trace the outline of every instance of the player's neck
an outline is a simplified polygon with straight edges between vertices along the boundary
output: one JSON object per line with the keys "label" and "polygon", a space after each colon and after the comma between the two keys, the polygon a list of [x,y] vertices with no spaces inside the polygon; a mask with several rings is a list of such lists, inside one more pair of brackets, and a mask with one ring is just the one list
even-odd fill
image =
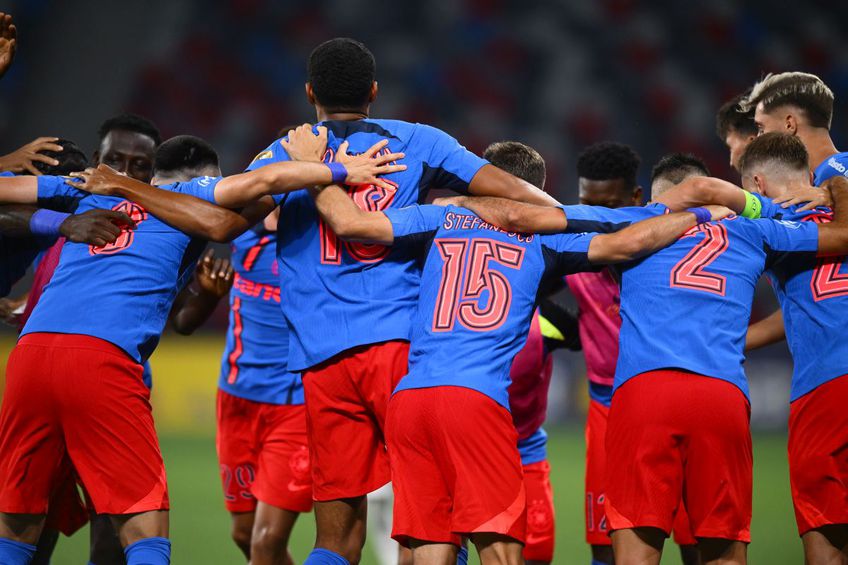
{"label": "player's neck", "polygon": [[320,107],[316,107],[318,121],[353,121],[368,118],[368,110],[366,109],[355,111],[346,110],[340,111],[328,110]]}
{"label": "player's neck", "polygon": [[839,152],[836,148],[832,140],[828,131],[823,129],[816,130],[806,133],[803,140],[809,154],[810,161],[810,165],[814,170],[831,156]]}

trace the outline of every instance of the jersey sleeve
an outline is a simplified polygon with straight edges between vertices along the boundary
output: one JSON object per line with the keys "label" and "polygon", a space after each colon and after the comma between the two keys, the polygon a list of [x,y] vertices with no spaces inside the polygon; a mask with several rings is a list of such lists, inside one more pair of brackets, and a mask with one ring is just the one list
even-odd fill
{"label": "jersey sleeve", "polygon": [[223,177],[215,177],[205,176],[195,178],[187,182],[181,182],[161,187],[163,189],[190,195],[217,205],[214,194],[216,185],[221,181]]}
{"label": "jersey sleeve", "polygon": [[66,183],[69,177],[47,175],[37,176],[37,191],[38,205],[42,207],[70,212],[75,211],[81,200],[90,194],[71,186]]}
{"label": "jersey sleeve", "polygon": [[566,274],[585,271],[598,271],[603,266],[593,266],[588,259],[589,246],[592,240],[598,233],[580,233],[578,234],[539,235],[545,262],[545,277],[551,276],[560,277]]}
{"label": "jersey sleeve", "polygon": [[813,252],[818,250],[818,226],[813,222],[804,222],[780,220],[770,220],[753,220],[763,235],[764,242],[769,251],[778,253],[785,252]]}
{"label": "jersey sleeve", "polygon": [[[280,142],[282,138],[276,140],[262,152],[258,153],[251,163],[246,167],[245,172],[253,171],[269,164],[292,160],[282,146]],[[273,194],[272,197],[276,205],[280,205],[286,198],[287,194]]]}
{"label": "jersey sleeve", "polygon": [[566,216],[567,224],[566,233],[592,232],[605,233],[613,232],[623,229],[633,223],[668,213],[668,208],[661,204],[653,204],[643,207],[636,207],[608,208],[599,206],[581,205],[570,205],[560,206]]}
{"label": "jersey sleeve", "polygon": [[413,237],[435,232],[443,223],[447,208],[434,205],[414,205],[397,209],[390,208],[383,211],[391,223],[395,240]]}
{"label": "jersey sleeve", "polygon": [[412,142],[418,146],[430,146],[429,154],[424,161],[421,182],[422,188],[444,188],[451,189],[463,194],[467,194],[470,182],[479,170],[489,162],[470,151],[460,144],[457,140],[446,133],[436,128],[418,123]]}
{"label": "jersey sleeve", "polygon": [[759,217],[766,219],[780,219],[787,214],[788,211],[775,204],[772,199],[756,193],[750,193],[755,199],[759,201],[761,208]]}

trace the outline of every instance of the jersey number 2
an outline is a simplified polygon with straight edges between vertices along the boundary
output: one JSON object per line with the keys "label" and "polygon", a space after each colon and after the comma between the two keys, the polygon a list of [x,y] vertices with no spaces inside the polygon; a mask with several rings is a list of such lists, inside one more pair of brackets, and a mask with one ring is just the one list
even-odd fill
{"label": "jersey number 2", "polygon": [[[839,273],[847,257],[829,257],[819,259],[813,272],[811,283],[811,289],[813,297],[816,302],[830,298],[848,295],[848,274]],[[812,221],[816,223],[827,223],[831,221],[831,215],[812,215],[803,219],[807,221]]]}
{"label": "jersey number 2", "polygon": [[[504,274],[489,267],[492,262],[514,269],[520,269],[525,251],[523,247],[489,239],[436,239],[434,243],[443,261],[441,280],[434,313],[433,332],[451,331],[457,318],[465,328],[475,331],[490,331],[498,328],[505,322],[511,302],[512,292],[509,281]],[[487,304],[482,307],[479,302],[485,290],[489,293]]]}
{"label": "jersey number 2", "polygon": [[726,277],[719,274],[708,272],[707,268],[723,253],[727,250],[729,243],[727,231],[724,225],[719,223],[705,225],[703,228],[699,227],[689,231],[682,237],[691,237],[702,230],[705,235],[704,239],[691,249],[689,253],[675,265],[671,272],[670,283],[671,288],[682,288],[708,292],[724,296],[726,291]]}

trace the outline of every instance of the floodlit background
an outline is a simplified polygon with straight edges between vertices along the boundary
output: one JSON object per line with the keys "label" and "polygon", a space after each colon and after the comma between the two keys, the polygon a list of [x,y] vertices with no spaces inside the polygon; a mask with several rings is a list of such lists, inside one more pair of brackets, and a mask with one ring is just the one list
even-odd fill
{"label": "floodlit background", "polygon": [[[846,148],[848,41],[840,22],[848,21],[848,3],[809,1],[781,10],[781,3],[760,0],[741,3],[614,0],[580,1],[431,0],[424,2],[239,0],[124,0],[120,2],[25,0],[0,2],[0,10],[14,14],[20,35],[16,64],[0,85],[0,151],[7,152],[40,135],[56,135],[74,140],[90,153],[95,147],[97,126],[107,117],[127,110],[155,120],[165,137],[188,132],[208,139],[221,153],[225,174],[239,171],[288,124],[315,120],[303,94],[306,55],[321,41],[341,34],[365,41],[377,58],[380,94],[372,109],[373,116],[426,122],[449,131],[475,152],[498,140],[517,139],[538,148],[549,164],[548,190],[564,203],[576,202],[575,155],[588,144],[606,139],[630,143],[642,156],[641,182],[647,189],[651,164],[668,151],[689,151],[702,157],[717,176],[737,181],[727,164],[728,154],[714,132],[714,113],[720,104],[770,71],[802,70],[819,74],[837,94],[833,134],[838,147]],[[223,508],[214,455],[214,395],[225,324],[223,309],[201,335],[188,338],[168,334],[153,359],[155,410],[171,479],[176,563],[236,563],[240,559],[228,537],[228,518]],[[780,564],[802,561],[790,504],[785,458],[785,433],[791,361],[782,343],[753,355],[746,366],[751,380],[756,456],[753,562]],[[558,353],[551,395],[552,464],[558,515],[558,563],[588,562],[588,552],[582,542],[582,423],[586,401],[581,354]],[[85,535],[61,541],[54,563],[84,563]],[[308,515],[295,535],[296,558],[302,559],[312,540]],[[776,306],[766,286],[757,296],[754,318],[766,315]],[[0,334],[0,374],[15,337],[11,330]],[[669,549],[665,562],[676,563],[675,551]]]}

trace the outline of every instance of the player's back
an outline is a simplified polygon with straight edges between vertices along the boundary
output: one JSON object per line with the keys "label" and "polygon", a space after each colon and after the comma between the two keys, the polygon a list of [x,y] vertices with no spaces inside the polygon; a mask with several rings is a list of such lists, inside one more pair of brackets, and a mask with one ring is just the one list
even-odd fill
{"label": "player's back", "polygon": [[394,211],[389,216],[395,229],[396,245],[425,241],[428,245],[421,278],[420,296],[413,324],[409,374],[401,380],[397,390],[438,386],[462,386],[483,392],[507,408],[510,367],[515,356],[525,343],[543,277],[589,269],[588,247],[593,234],[565,234],[546,236],[507,233],[485,222],[467,209],[454,207],[420,206]]}
{"label": "player's back", "polygon": [[[321,221],[311,198],[306,191],[297,191],[282,199],[278,246],[281,274],[282,307],[292,329],[289,370],[301,370],[321,362],[342,351],[361,345],[399,339],[409,339],[410,321],[418,295],[419,266],[403,248],[342,242]],[[349,142],[349,153],[361,153],[382,139],[388,140],[387,152],[404,152],[407,170],[385,176],[392,187],[389,191],[372,185],[348,188],[352,198],[361,208],[374,211],[407,206],[422,202],[430,188],[451,188],[464,193],[473,177],[486,162],[466,150],[447,134],[429,126],[393,120],[331,121],[322,123],[329,129],[326,159],[331,159],[343,141]],[[269,163],[289,159],[277,140],[251,164],[249,169],[255,169]]]}
{"label": "player's back", "polygon": [[830,178],[840,175],[848,177],[848,152],[841,152],[828,157],[825,161],[818,165],[814,171],[814,177],[813,182],[817,187]]}
{"label": "player's back", "polygon": [[255,401],[279,404],[297,404],[303,402],[303,389],[300,375],[287,371],[289,331],[280,306],[279,270],[276,257],[276,233],[265,230],[261,227],[249,230],[233,241],[231,261],[235,272],[234,284],[230,294],[230,311],[226,347],[223,355],[219,388],[233,395]]}
{"label": "player's back", "polygon": [[[149,214],[141,206],[121,198],[92,195],[65,185],[63,177],[41,176],[39,180],[39,200],[44,206],[80,212],[92,209],[111,209],[125,213],[137,223],[135,229],[123,231],[115,242],[102,247],[70,242],[65,243],[57,269],[21,334],[39,332],[81,334],[100,338],[119,346],[138,362],[146,360],[155,348],[176,295],[189,279],[196,261],[207,242],[193,239]],[[178,191],[189,183],[178,183],[161,188]]]}
{"label": "player's back", "polygon": [[[845,266],[845,257],[818,258],[814,252],[794,254],[775,264],[767,273],[782,308],[787,342],[794,361],[791,400],[795,400],[823,383],[848,373],[848,344],[844,338],[845,314],[848,310],[848,270]],[[757,195],[761,201],[763,217],[803,222],[826,223],[832,221],[832,211],[826,207],[797,213],[798,204],[785,209],[773,203],[770,199]]]}
{"label": "player's back", "polygon": [[743,369],[745,336],[750,317],[750,309],[757,280],[767,267],[785,258],[785,252],[817,249],[817,229],[801,223],[731,217],[722,221],[703,224],[692,229],[672,245],[650,256],[624,266],[622,271],[621,298],[622,325],[619,356],[615,381],[616,388],[632,377],[647,371],[668,368],[679,369],[732,382],[748,395],[748,387]]}

